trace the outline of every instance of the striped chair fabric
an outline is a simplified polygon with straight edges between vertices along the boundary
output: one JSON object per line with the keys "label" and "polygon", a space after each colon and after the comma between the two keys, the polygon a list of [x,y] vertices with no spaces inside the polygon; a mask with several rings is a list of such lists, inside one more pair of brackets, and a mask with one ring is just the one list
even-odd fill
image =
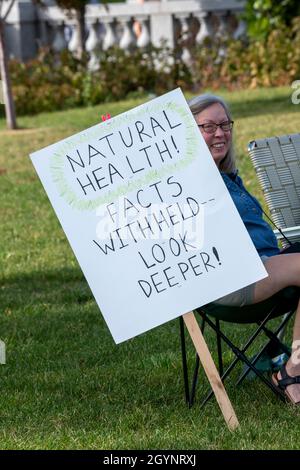
{"label": "striped chair fabric", "polygon": [[[285,234],[292,241],[300,241],[300,134],[294,134],[268,138],[251,141],[248,146],[248,150],[250,157],[255,169],[267,204],[273,221]],[[281,241],[283,246],[288,245],[279,232],[275,230],[276,234]]]}

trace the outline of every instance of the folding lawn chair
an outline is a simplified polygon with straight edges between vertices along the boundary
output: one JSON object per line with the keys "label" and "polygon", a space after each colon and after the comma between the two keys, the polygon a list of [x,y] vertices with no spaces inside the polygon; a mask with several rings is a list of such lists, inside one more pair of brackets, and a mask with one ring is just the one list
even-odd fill
{"label": "folding lawn chair", "polygon": [[[285,396],[260,369],[257,365],[262,357],[267,354],[273,357],[281,352],[290,355],[290,350],[282,341],[282,334],[297,306],[300,294],[300,289],[292,286],[279,292],[271,298],[259,303],[242,307],[231,307],[209,304],[196,310],[202,319],[202,332],[206,324],[215,331],[218,355],[219,372],[222,380],[226,379],[240,360],[247,366],[236,384],[241,383],[250,371],[258,377],[276,394],[283,398]],[[249,142],[248,151],[263,191],[271,216],[277,227],[274,232],[285,248],[288,243],[285,237],[292,241],[300,241],[300,133]],[[199,359],[197,355],[191,388],[189,382],[183,321],[180,317],[180,329],[183,369],[186,401],[191,407],[194,402],[199,366]],[[243,347],[236,346],[225,334],[221,328],[220,321],[241,324],[257,324],[257,327]],[[254,342],[260,333],[264,333],[268,339],[267,343],[261,348],[254,358],[249,359],[246,355],[247,350]],[[222,340],[228,345],[236,357],[224,372],[223,368],[222,349],[221,344]],[[282,317],[280,324],[273,329],[269,328],[269,320],[280,316]],[[202,403],[203,406],[214,393],[210,392]]]}
{"label": "folding lawn chair", "polygon": [[249,142],[248,151],[255,169],[274,223],[280,228],[280,232],[275,230],[276,235],[284,247],[288,245],[281,232],[283,232],[291,241],[300,241],[300,134],[294,134],[277,137],[275,137]]}

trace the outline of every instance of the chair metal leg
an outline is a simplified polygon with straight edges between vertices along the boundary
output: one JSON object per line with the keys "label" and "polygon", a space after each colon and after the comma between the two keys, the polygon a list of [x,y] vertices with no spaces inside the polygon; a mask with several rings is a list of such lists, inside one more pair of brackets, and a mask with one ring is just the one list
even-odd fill
{"label": "chair metal leg", "polygon": [[[279,335],[281,331],[286,325],[290,318],[295,312],[292,311],[286,314],[285,314],[280,324],[277,329],[273,332],[265,326],[261,326],[262,331],[269,337],[270,341],[266,343],[264,347],[260,351],[252,362],[253,365],[255,366],[256,363],[263,354],[266,351],[270,344],[272,342],[276,343],[283,352],[289,354],[289,350],[279,339]],[[240,385],[240,384],[246,377],[251,369],[247,368],[236,383],[236,385]]]}
{"label": "chair metal leg", "polygon": [[[264,346],[255,357],[251,362],[251,363],[254,367],[256,364],[265,352],[266,351],[269,344],[269,341],[268,343],[264,345]],[[251,369],[248,367],[241,375],[236,383],[236,386],[240,385],[242,381],[246,378],[249,373],[250,373]]]}
{"label": "chair metal leg", "polygon": [[[280,342],[280,334],[283,329],[294,312],[292,311],[284,315],[283,319],[278,328],[273,332],[265,326],[276,310],[275,306],[269,313],[252,335],[242,349],[237,348],[220,330],[220,323],[218,319],[215,324],[209,320],[204,312],[198,309],[202,319],[201,331],[204,331],[205,321],[214,330],[217,336],[217,344],[219,367],[219,371],[222,382],[229,375],[237,363],[242,360],[248,367],[236,384],[240,384],[251,370],[277,395],[284,400],[285,398],[284,394],[277,389],[272,382],[265,377],[262,372],[254,366],[271,342],[273,342],[279,346],[285,352],[289,352],[288,348]],[[197,353],[191,389],[190,393],[189,383],[187,361],[185,341],[184,324],[182,317],[180,317],[180,325],[181,343],[183,370],[186,402],[190,408],[194,403],[200,363]],[[270,340],[260,351],[252,362],[245,355],[246,351],[261,331],[262,331],[268,336]],[[223,367],[222,352],[222,339],[231,349],[236,357],[224,373]],[[213,395],[212,390],[201,404],[202,408]]]}
{"label": "chair metal leg", "polygon": [[277,330],[273,332],[264,325],[262,327],[263,330],[266,335],[267,336],[282,349],[282,351],[289,355],[290,351],[288,347],[283,343],[282,343],[278,337],[280,335],[277,333],[281,332],[278,330],[281,329],[285,327],[291,316],[296,312],[292,311],[287,314],[284,317],[280,325]]}
{"label": "chair metal leg", "polygon": [[222,351],[221,338],[219,334],[220,330],[220,323],[218,319],[216,319],[216,325],[217,343],[218,358],[219,370],[219,375],[222,376],[223,374],[223,368]]}
{"label": "chair metal leg", "polygon": [[[227,377],[233,369],[240,359],[239,357],[236,357],[230,365],[226,370],[221,377],[222,382],[224,382]],[[211,390],[202,402],[200,407],[204,407],[204,406],[210,399],[214,394],[212,390]]]}
{"label": "chair metal leg", "polygon": [[198,375],[199,371],[200,361],[198,354],[196,356],[195,366],[194,369],[192,385],[191,391],[190,402],[190,406],[193,406],[195,399],[196,388],[198,380]]}
{"label": "chair metal leg", "polygon": [[[238,352],[239,351],[227,338],[230,347],[236,355],[237,356],[233,361],[228,367],[225,372],[221,375],[221,379],[222,381],[223,382],[231,372],[239,361],[240,359]],[[245,352],[255,339],[261,330],[257,329],[252,335],[242,349],[242,352]],[[213,392],[211,391],[206,397],[201,404],[201,407],[205,407],[204,406],[209,399],[213,396]],[[207,321],[207,317],[206,314],[199,309],[198,311],[202,317],[206,319]],[[212,328],[215,332],[216,331],[216,327],[214,326],[212,322],[209,321],[208,323]],[[270,317],[273,311],[274,310],[272,310],[264,321],[263,323],[266,323],[269,319],[269,315]],[[221,341],[221,334],[220,327],[217,333]],[[233,350],[236,349],[236,352]]]}
{"label": "chair metal leg", "polygon": [[[224,380],[229,374],[238,361],[241,360],[246,363],[253,372],[260,377],[263,382],[277,395],[284,399],[284,394],[277,389],[271,381],[267,380],[265,376],[257,369],[252,365],[251,361],[246,357],[244,353],[248,348],[260,332],[262,324],[264,326],[271,316],[273,312],[272,310],[261,324],[259,328],[255,331],[242,350],[238,348],[223,334],[220,329],[219,334],[222,339],[231,349],[237,357],[222,376],[221,379]],[[214,395],[211,391],[200,406],[203,407],[209,399]],[[215,331],[215,326],[211,320],[206,317],[206,321],[209,326]]]}
{"label": "chair metal leg", "polygon": [[[190,406],[193,406],[195,399],[196,388],[198,379],[199,370],[200,362],[198,354],[196,352],[196,358],[194,370],[192,385],[190,399]],[[205,323],[205,318],[202,317],[201,330],[202,333],[204,333]]]}
{"label": "chair metal leg", "polygon": [[185,395],[186,402],[189,406],[190,408],[190,402],[189,381],[188,376],[187,359],[186,352],[185,339],[184,324],[183,319],[181,316],[179,319],[180,324],[180,328],[181,348],[182,355],[183,375],[184,379]]}
{"label": "chair metal leg", "polygon": [[[223,367],[222,352],[221,339],[218,333],[219,333],[220,329],[220,324],[219,320],[216,320],[216,329],[217,343],[218,357],[219,373],[221,377],[223,374]],[[199,357],[196,353],[196,360],[193,377],[192,388],[190,398],[190,406],[193,406],[195,399],[196,387],[198,379],[199,367],[200,364]],[[203,334],[204,331],[205,323],[205,316],[201,316],[202,322],[201,330]]]}
{"label": "chair metal leg", "polygon": [[[280,331],[277,336],[280,341],[282,342],[283,340],[284,335],[286,330],[286,326],[284,327],[280,330]],[[283,319],[284,321],[287,316],[289,319],[289,313],[287,313],[283,316]]]}

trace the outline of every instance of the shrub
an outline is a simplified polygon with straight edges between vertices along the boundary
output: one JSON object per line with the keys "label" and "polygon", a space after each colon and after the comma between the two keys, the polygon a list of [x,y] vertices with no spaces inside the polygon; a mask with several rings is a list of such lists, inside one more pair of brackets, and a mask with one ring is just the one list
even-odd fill
{"label": "shrub", "polygon": [[179,51],[172,51],[164,45],[159,48],[150,47],[146,50],[136,49],[129,53],[118,48],[113,48],[100,54],[100,69],[94,72],[88,72],[88,57],[86,56],[81,60],[76,59],[66,50],[58,57],[46,49],[42,50],[37,58],[25,64],[11,60],[10,67],[17,113],[22,114],[32,114],[43,111],[49,111],[81,106],[95,105],[99,103],[152,93],[159,95],[179,86],[184,90],[198,91],[205,88],[216,89],[221,88],[238,89],[251,87],[289,85],[300,76],[300,17],[293,19],[291,27],[283,26],[270,32],[266,38],[258,40],[251,38],[246,41],[232,40],[208,39],[200,46],[194,48],[192,52],[193,62],[189,69],[180,59]]}
{"label": "shrub", "polygon": [[216,88],[225,87],[229,89],[252,88],[263,86],[273,86],[290,85],[293,80],[300,76],[300,16],[293,20],[292,28],[284,27],[273,30],[265,39],[259,40],[251,39],[247,41],[229,40],[221,45],[226,51],[225,55],[219,57],[220,43],[207,41],[205,45],[195,48],[193,53],[194,61],[194,85],[197,89],[202,88]]}
{"label": "shrub", "polygon": [[280,1],[276,0],[247,0],[243,17],[247,24],[249,36],[258,39],[266,38],[274,29],[279,29],[285,26],[290,26],[293,19],[300,14],[300,6],[298,0],[284,0]]}
{"label": "shrub", "polygon": [[17,61],[11,61],[10,68],[17,113],[22,114],[32,114],[43,111],[49,111],[86,105],[93,105],[103,102],[123,99],[129,96],[150,92],[160,94],[179,86],[186,88],[192,85],[191,76],[187,67],[175,58],[175,54],[165,48],[150,48],[146,51],[137,49],[129,53],[117,48],[113,48],[101,53],[100,60],[101,65],[98,71],[88,72],[87,57],[80,60],[73,58],[69,52],[65,51],[58,57],[49,50],[42,50],[37,58],[24,64]]}

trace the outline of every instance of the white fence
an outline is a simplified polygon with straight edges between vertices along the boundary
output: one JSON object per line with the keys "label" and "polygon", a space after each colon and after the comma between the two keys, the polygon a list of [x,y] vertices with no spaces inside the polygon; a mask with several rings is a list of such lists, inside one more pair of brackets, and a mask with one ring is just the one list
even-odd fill
{"label": "white fence", "polygon": [[[183,60],[190,61],[189,49],[192,44],[202,44],[206,37],[216,35],[221,38],[229,35],[237,38],[245,33],[245,25],[239,17],[245,2],[241,0],[166,0],[146,1],[142,4],[132,0],[125,3],[113,3],[106,6],[91,4],[86,7],[86,48],[90,55],[90,64],[92,68],[96,63],[97,52],[116,45],[125,50],[137,47],[143,48],[149,45],[160,46],[163,42],[172,48],[180,44]],[[34,56],[40,46],[51,45],[54,50],[59,51],[66,48],[75,53],[78,43],[78,36],[75,25],[74,19],[55,6],[51,6],[42,9],[34,6],[31,2],[22,0],[17,3],[8,20],[7,33],[10,55],[25,60]]]}

